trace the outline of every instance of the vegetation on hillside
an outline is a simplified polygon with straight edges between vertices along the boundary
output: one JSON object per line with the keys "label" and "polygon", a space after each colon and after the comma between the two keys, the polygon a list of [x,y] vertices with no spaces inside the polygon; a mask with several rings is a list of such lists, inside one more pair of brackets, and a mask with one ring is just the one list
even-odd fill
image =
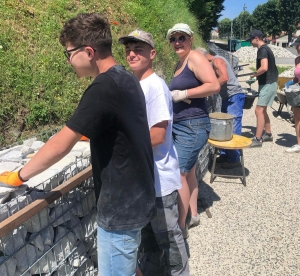
{"label": "vegetation on hillside", "polygon": [[[199,21],[193,15],[189,4],[194,1],[182,0],[159,0],[155,1],[145,0],[136,0],[132,1],[122,0],[117,1],[75,0],[28,0],[24,1],[16,0],[1,0],[0,5],[0,98],[0,147],[13,142],[18,139],[30,136],[32,132],[37,133],[47,126],[48,128],[64,124],[72,114],[85,88],[92,81],[88,79],[77,79],[72,67],[66,63],[62,48],[58,41],[58,37],[63,23],[80,12],[91,12],[96,11],[106,14],[111,23],[113,38],[113,52],[117,61],[126,66],[125,62],[123,45],[119,45],[117,40],[120,36],[125,35],[137,28],[147,30],[153,34],[158,54],[154,64],[155,70],[169,82],[176,59],[165,37],[167,30],[176,23],[185,22],[195,31],[199,28]],[[195,33],[194,46],[199,46],[203,44],[199,34]],[[210,2],[222,2],[224,0],[211,0]]]}

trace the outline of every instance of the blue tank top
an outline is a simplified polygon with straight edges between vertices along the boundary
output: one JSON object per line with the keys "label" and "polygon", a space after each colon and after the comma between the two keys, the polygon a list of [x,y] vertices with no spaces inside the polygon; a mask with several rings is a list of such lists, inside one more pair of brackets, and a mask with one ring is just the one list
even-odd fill
{"label": "blue tank top", "polygon": [[[191,98],[191,103],[189,104],[182,101],[175,103],[173,101],[173,122],[185,120],[193,118],[207,117],[208,114],[205,102],[205,98]],[[202,85],[202,82],[197,79],[192,71],[188,67],[188,63],[179,75],[174,77],[169,85],[170,91],[175,90],[182,90],[194,88],[198,86]]]}

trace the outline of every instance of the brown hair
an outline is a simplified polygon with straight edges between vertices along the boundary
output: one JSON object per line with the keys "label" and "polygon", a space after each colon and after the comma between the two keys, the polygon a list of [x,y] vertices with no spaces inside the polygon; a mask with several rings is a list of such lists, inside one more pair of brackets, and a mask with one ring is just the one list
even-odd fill
{"label": "brown hair", "polygon": [[110,25],[106,17],[102,14],[97,13],[80,13],[75,17],[68,20],[64,25],[61,31],[59,39],[60,43],[65,47],[70,42],[74,47],[78,47],[82,45],[90,46],[96,49],[101,53],[111,53],[112,42],[112,38],[111,34]]}

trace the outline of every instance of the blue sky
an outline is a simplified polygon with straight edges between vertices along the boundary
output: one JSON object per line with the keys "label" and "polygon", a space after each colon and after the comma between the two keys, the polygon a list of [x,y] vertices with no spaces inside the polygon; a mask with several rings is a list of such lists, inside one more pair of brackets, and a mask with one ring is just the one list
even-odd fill
{"label": "blue sky", "polygon": [[230,18],[231,20],[238,16],[243,10],[244,5],[246,5],[247,9],[246,10],[251,14],[253,11],[258,5],[266,3],[269,0],[225,0],[223,4],[225,8],[221,13],[223,15],[218,19],[220,20],[226,18]]}

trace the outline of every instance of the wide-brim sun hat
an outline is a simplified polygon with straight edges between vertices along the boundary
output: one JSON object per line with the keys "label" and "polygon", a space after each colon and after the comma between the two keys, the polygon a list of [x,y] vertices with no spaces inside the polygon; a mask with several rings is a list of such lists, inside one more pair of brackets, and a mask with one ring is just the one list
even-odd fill
{"label": "wide-brim sun hat", "polygon": [[194,33],[191,29],[190,26],[184,23],[179,23],[175,24],[172,28],[168,30],[166,38],[169,39],[170,39],[171,35],[177,32],[180,32],[188,34],[189,36],[193,36],[193,32]]}
{"label": "wide-brim sun hat", "polygon": [[290,45],[296,47],[299,45],[300,45],[300,36],[298,36],[296,40]]}

